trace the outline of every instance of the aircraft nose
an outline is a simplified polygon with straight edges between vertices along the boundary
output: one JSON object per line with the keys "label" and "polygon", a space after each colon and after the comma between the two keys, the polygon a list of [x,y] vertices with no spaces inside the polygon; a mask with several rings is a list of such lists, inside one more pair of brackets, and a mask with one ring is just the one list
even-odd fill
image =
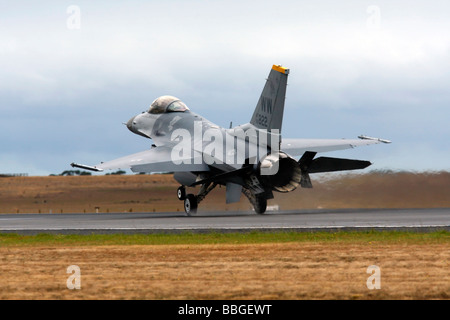
{"label": "aircraft nose", "polygon": [[131,118],[131,120],[130,118],[126,124],[127,127],[130,131],[135,132],[133,128],[133,124],[135,117],[135,116]]}
{"label": "aircraft nose", "polygon": [[141,114],[135,116],[128,120],[126,124],[127,128],[132,132],[139,135],[143,136],[147,138],[151,138],[149,133],[151,132],[151,127],[146,118]]}

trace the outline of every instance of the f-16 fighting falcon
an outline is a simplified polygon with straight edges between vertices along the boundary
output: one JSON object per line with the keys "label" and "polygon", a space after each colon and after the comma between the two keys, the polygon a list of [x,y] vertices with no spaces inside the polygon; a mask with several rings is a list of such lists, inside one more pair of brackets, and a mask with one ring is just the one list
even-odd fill
{"label": "f-16 fighting falcon", "polygon": [[[266,210],[268,199],[274,198],[273,192],[291,192],[299,186],[312,189],[310,174],[315,173],[362,169],[372,164],[368,161],[323,157],[316,158],[317,153],[346,149],[358,146],[382,143],[390,143],[390,141],[361,135],[356,139],[282,139],[281,131],[289,69],[275,64],[270,71],[261,95],[249,123],[227,129],[221,127],[194,113],[178,98],[171,96],[162,96],[153,101],[148,110],[131,118],[126,124],[128,129],[134,133],[152,140],[151,148],[145,151],[91,166],[72,163],[71,166],[96,171],[101,171],[109,169],[129,169],[137,173],[174,173],[174,179],[181,184],[177,191],[178,200],[184,201],[185,213],[190,216],[195,214],[199,203],[218,185],[226,186],[226,203],[238,202],[242,193],[246,196],[258,214],[263,214]],[[187,187],[201,186],[197,194],[186,193]]]}

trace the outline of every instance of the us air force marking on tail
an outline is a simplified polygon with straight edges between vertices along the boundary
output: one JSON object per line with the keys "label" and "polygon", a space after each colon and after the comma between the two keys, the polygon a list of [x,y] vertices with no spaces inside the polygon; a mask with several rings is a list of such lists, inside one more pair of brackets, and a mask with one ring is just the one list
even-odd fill
{"label": "us air force marking on tail", "polygon": [[[195,214],[199,203],[218,185],[226,186],[226,203],[239,202],[242,193],[246,196],[258,214],[266,212],[267,200],[274,198],[273,192],[291,192],[299,186],[312,189],[310,174],[315,173],[361,169],[368,167],[372,163],[368,161],[323,157],[315,158],[317,153],[333,151],[380,143],[391,143],[387,140],[360,135],[358,139],[282,139],[281,133],[286,91],[289,69],[274,64],[270,72],[250,122],[233,128],[225,129],[192,112],[180,99],[172,96],[162,96],[153,101],[148,110],[131,118],[126,124],[128,129],[134,133],[152,140],[151,148],[145,151],[91,166],[72,163],[71,166],[96,171],[130,168],[132,172],[147,173],[174,173],[174,177],[181,185],[177,191],[178,200],[184,201],[184,209],[188,216]],[[186,187],[195,187],[199,185],[200,189],[196,195],[186,193]]]}
{"label": "us air force marking on tail", "polygon": [[286,94],[287,76],[289,73],[289,69],[274,65],[272,68],[276,72],[270,74],[263,92],[258,103],[261,108],[256,108],[251,121],[257,124],[261,128],[267,129],[271,124],[273,111],[276,110],[277,114],[272,121],[277,122],[273,127],[278,127],[281,132],[281,124],[283,116],[285,95]]}

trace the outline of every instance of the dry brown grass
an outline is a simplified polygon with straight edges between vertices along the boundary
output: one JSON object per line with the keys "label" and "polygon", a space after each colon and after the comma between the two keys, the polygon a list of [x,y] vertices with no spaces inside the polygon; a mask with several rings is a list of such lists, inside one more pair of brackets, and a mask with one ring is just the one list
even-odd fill
{"label": "dry brown grass", "polygon": [[[0,213],[40,213],[94,212],[97,206],[101,212],[118,212],[183,211],[182,203],[176,199],[176,191],[178,184],[171,175],[136,175],[118,176],[109,176],[41,177],[26,177],[0,178]],[[341,175],[328,180],[313,178],[314,189],[299,188],[288,194],[275,193],[275,199],[269,201],[269,205],[277,204],[282,210],[321,208],[417,208],[450,207],[450,172],[420,173],[400,172],[402,173],[378,173]],[[238,204],[225,205],[225,188],[216,187],[200,205],[200,210],[250,210],[251,206],[243,195]],[[188,191],[195,193],[198,189]]]}
{"label": "dry brown grass", "polygon": [[[241,244],[165,245],[63,247],[56,246],[0,247],[0,299],[446,299],[450,299],[449,250],[448,243],[357,243],[303,242],[297,243]],[[68,275],[66,271],[69,265],[78,265],[81,270],[81,290],[69,290],[66,286]],[[381,270],[381,290],[369,290],[365,284],[369,275],[366,271],[369,265],[378,265]]]}

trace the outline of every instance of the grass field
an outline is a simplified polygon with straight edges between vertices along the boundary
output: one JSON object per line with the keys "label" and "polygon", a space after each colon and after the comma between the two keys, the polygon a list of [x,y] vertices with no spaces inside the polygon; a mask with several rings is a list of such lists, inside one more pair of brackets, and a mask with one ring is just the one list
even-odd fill
{"label": "grass field", "polygon": [[[183,211],[183,205],[176,197],[177,182],[169,175],[126,175],[122,176],[110,175],[108,176],[84,176],[22,177],[0,178],[0,213],[37,213],[100,212],[122,212]],[[375,172],[366,174],[347,174],[338,176],[313,178],[314,189],[299,188],[288,194],[275,193],[275,199],[269,201],[268,205],[277,205],[281,210],[328,208],[421,208],[450,207],[450,172],[418,173],[405,172],[393,173]],[[218,210],[252,210],[248,200],[242,195],[240,203],[225,205],[225,188],[216,187],[199,206],[199,210],[205,211]],[[197,188],[188,191],[194,193],[199,192]]]}
{"label": "grass field", "polygon": [[[449,265],[450,257],[450,234],[446,232],[422,233],[386,232],[292,233],[254,233],[244,234],[123,235],[119,236],[107,235],[70,236],[47,235],[25,236],[5,234],[0,236],[0,299],[450,299],[450,285]],[[77,265],[81,273],[79,290],[67,289],[67,267]],[[371,274],[366,269],[373,265],[379,266],[380,289],[368,290],[367,280]]]}

